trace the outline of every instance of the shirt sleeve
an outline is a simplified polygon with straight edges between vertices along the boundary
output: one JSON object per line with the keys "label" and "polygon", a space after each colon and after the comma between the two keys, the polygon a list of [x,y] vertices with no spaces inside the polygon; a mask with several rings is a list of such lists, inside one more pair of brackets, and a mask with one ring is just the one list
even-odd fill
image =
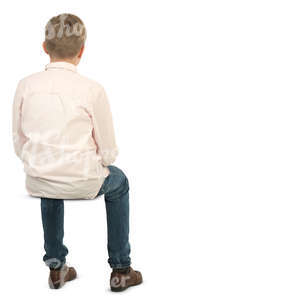
{"label": "shirt sleeve", "polygon": [[110,107],[105,90],[101,87],[93,96],[91,100],[92,104],[92,110],[91,114],[93,123],[93,137],[97,146],[97,152],[102,158],[102,162],[103,166],[108,166],[112,164],[115,160],[118,154],[118,148],[116,144],[112,116]]}
{"label": "shirt sleeve", "polygon": [[23,146],[27,140],[22,130],[22,124],[21,126],[22,116],[23,92],[24,90],[22,81],[20,81],[17,87],[14,98],[13,103],[13,108],[12,125],[13,143],[15,152],[17,156],[21,159],[21,155]]}

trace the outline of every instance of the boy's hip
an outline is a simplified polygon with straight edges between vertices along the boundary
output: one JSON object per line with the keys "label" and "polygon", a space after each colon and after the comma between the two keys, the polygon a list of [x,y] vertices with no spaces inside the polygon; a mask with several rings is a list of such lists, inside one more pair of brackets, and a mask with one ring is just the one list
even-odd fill
{"label": "boy's hip", "polygon": [[39,177],[34,177],[27,174],[26,177],[26,189],[29,194],[34,197],[44,198],[63,199],[94,199],[97,195],[108,173],[98,177],[85,180],[69,181],[70,182],[64,181],[52,180]]}

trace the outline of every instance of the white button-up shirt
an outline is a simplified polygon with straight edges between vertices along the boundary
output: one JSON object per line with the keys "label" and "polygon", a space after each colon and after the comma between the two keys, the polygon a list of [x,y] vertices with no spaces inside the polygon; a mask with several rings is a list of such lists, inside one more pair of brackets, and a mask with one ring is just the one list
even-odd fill
{"label": "white button-up shirt", "polygon": [[115,141],[111,112],[105,91],[101,85],[96,82],[78,74],[75,65],[65,62],[55,62],[47,65],[45,71],[31,75],[21,80],[18,85],[13,104],[13,136],[15,153],[23,160],[26,177],[26,188],[31,196],[62,199],[93,199],[97,194],[105,178],[109,173],[107,166],[113,163],[117,155],[118,151]]}

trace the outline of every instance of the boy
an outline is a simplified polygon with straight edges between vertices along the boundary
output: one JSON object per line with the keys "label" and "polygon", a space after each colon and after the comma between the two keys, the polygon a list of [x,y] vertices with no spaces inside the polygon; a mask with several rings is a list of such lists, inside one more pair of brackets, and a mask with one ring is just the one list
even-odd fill
{"label": "boy", "polygon": [[50,57],[50,62],[43,71],[26,77],[19,82],[13,103],[13,135],[15,152],[23,162],[26,175],[26,189],[30,195],[41,198],[41,205],[45,253],[43,260],[50,269],[49,286],[56,289],[62,287],[64,283],[76,278],[75,268],[66,266],[67,247],[63,244],[64,226],[64,199],[91,199],[104,194],[107,214],[109,263],[112,269],[110,284],[112,291],[122,291],[129,287],[142,283],[142,274],[131,268],[129,236],[129,189],[127,177],[121,170],[111,164],[115,161],[118,151],[115,141],[111,112],[105,91],[101,85],[78,74],[76,68],[83,54],[86,37],[86,28],[79,17],[69,14],[63,14],[52,18],[46,26],[43,48]]}

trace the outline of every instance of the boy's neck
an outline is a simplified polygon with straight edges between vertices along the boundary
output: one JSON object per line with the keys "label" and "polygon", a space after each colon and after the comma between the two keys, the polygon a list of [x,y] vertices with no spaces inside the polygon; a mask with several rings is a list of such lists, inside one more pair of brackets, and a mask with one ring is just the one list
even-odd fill
{"label": "boy's neck", "polygon": [[70,63],[76,66],[78,63],[76,59],[62,59],[50,58],[50,63],[59,62],[65,62]]}

